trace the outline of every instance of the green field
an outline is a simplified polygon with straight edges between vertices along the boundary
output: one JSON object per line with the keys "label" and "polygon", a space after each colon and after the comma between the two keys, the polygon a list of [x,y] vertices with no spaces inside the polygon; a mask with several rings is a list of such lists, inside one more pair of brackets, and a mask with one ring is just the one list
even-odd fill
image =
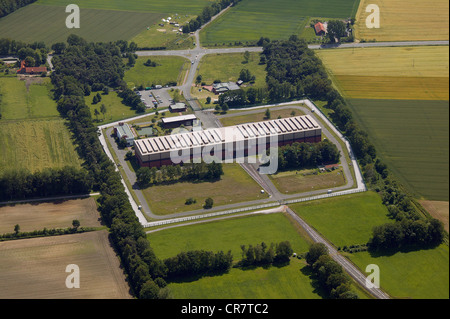
{"label": "green field", "polygon": [[436,248],[418,251],[404,252],[399,252],[389,256],[372,256],[367,252],[360,252],[350,255],[350,260],[363,270],[370,264],[375,264],[379,266],[380,270],[380,286],[394,298],[433,299],[449,299],[449,247],[444,244]]}
{"label": "green field", "polygon": [[[188,1],[180,0],[166,0],[162,1],[152,0],[80,0],[75,3],[81,8],[90,8],[107,10],[130,11],[137,11],[141,12],[144,11],[160,13],[174,13],[194,14],[196,15],[201,13],[202,9],[209,4],[213,0],[192,0]],[[74,2],[70,0],[39,0],[36,4],[40,4],[56,6],[66,6]]]}
{"label": "green field", "polygon": [[367,131],[377,150],[379,155],[398,178],[411,192],[424,199],[449,201],[449,127],[448,123],[449,113],[449,101],[379,100],[351,100],[347,102],[359,121]]}
{"label": "green field", "polygon": [[[213,182],[182,182],[173,184],[153,186],[149,187],[143,191],[153,213],[161,215],[171,214],[201,209],[209,196],[214,200],[214,207],[223,205],[240,203],[267,198],[267,194],[260,194],[261,187],[237,164],[225,164],[223,167],[224,171],[224,175],[219,181]],[[184,205],[187,198],[195,198],[198,203],[190,205]]]}
{"label": "green field", "polygon": [[[182,57],[140,57],[136,59],[136,63],[134,67],[126,71],[125,74],[124,81],[132,88],[135,86],[143,85],[145,87],[149,87],[155,85],[165,85],[170,82],[175,82],[181,85],[184,81],[184,76],[190,65],[188,60]],[[149,59],[153,62],[155,62],[159,65],[155,67],[148,67],[143,64]]]}
{"label": "green field", "polygon": [[83,8],[80,10],[81,24],[79,29],[67,29],[65,22],[68,15],[63,7],[42,5],[29,5],[1,19],[0,20],[0,37],[6,37],[16,39],[30,43],[37,41],[42,41],[49,45],[58,42],[64,42],[70,34],[75,34],[80,36],[91,42],[105,42],[121,40],[129,40],[163,17],[161,13],[143,12],[88,9]]}
{"label": "green field", "polygon": [[51,99],[51,86],[49,78],[36,78],[28,82],[19,80],[17,77],[4,77],[0,79],[0,94],[2,94],[2,103],[0,106],[3,120],[9,120],[30,119],[48,117],[59,117],[59,112],[57,111],[56,102]]}
{"label": "green field", "polygon": [[340,247],[359,244],[366,244],[372,235],[372,228],[391,221],[387,216],[388,211],[382,204],[380,196],[377,193],[371,192],[357,194],[292,205],[292,209],[310,225],[337,247]]}
{"label": "green field", "polygon": [[61,168],[65,166],[73,166],[78,167],[82,164],[75,150],[72,139],[64,120],[57,118],[48,118],[50,119],[9,121],[0,120],[0,148],[2,151],[0,158],[0,172],[6,169],[27,169],[32,172],[46,168]]}
{"label": "green field", "polygon": [[275,1],[265,0],[247,0],[241,2],[235,7],[230,10],[201,32],[201,40],[203,45],[208,46],[228,44],[240,41],[245,44],[248,41],[257,41],[262,36],[267,37],[273,40],[278,39],[287,39],[293,34],[298,34],[302,33],[310,17],[347,18],[354,16],[358,7],[359,0],[317,0],[313,1],[303,0],[279,0]]}

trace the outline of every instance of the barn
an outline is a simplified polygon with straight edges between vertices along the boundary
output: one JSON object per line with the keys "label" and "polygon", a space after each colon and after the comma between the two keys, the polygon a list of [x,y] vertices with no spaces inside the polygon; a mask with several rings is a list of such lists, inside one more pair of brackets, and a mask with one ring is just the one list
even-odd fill
{"label": "barn", "polygon": [[315,29],[316,35],[321,36],[325,35],[327,31],[323,23],[319,22],[317,22],[314,27]]}
{"label": "barn", "polygon": [[172,160],[174,156],[178,159],[182,158],[183,163],[188,163],[199,159],[206,150],[214,150],[214,154],[222,160],[229,159],[243,158],[256,153],[261,149],[267,149],[272,146],[271,142],[275,139],[278,146],[290,145],[296,142],[303,142],[316,143],[322,141],[322,129],[311,115],[302,116],[251,123],[227,127],[150,138],[135,141],[135,155],[141,167],[158,167],[176,164]]}

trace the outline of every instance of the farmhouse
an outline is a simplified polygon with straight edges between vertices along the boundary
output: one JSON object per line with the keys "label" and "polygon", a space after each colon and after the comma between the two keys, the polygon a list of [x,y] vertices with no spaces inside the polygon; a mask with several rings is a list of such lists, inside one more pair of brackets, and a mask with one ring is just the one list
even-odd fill
{"label": "farmhouse", "polygon": [[193,126],[194,122],[197,118],[195,115],[191,114],[187,115],[168,118],[164,118],[162,119],[163,127],[167,129],[168,128],[170,129],[180,127],[181,125],[186,126]]}
{"label": "farmhouse", "polygon": [[128,146],[133,146],[134,144],[134,136],[128,124],[123,123],[119,123],[119,125],[114,127],[114,132],[119,140],[124,139],[126,140]]}
{"label": "farmhouse", "polygon": [[327,31],[323,23],[319,22],[317,22],[314,27],[315,29],[316,35],[321,36],[325,35]]}
{"label": "farmhouse", "polygon": [[229,91],[239,90],[241,88],[236,83],[232,82],[227,82],[229,83],[214,83],[212,89],[213,93],[216,94],[220,94],[225,93]]}
{"label": "farmhouse", "polygon": [[278,146],[290,145],[296,142],[303,142],[316,143],[322,141],[322,129],[311,115],[272,120],[256,123],[251,123],[228,127],[163,136],[139,140],[135,141],[135,153],[141,167],[159,167],[173,164],[171,154],[177,154],[183,158],[184,163],[200,159],[205,149],[218,149],[220,154],[214,154],[224,157],[240,158],[257,153],[261,148],[268,149],[271,145],[271,140],[276,138]]}
{"label": "farmhouse", "polygon": [[27,67],[25,66],[25,62],[24,59],[21,63],[21,68],[16,72],[19,74],[24,74],[33,75],[45,73],[48,71],[46,67]]}

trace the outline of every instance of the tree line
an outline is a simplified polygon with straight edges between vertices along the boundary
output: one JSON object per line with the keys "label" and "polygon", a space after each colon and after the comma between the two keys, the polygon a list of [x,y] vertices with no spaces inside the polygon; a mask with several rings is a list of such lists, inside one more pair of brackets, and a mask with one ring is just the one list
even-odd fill
{"label": "tree line", "polygon": [[5,201],[18,200],[22,200],[31,198],[89,194],[93,185],[93,180],[90,174],[85,169],[68,166],[61,168],[48,168],[32,173],[25,169],[13,170],[6,170],[0,176],[0,200]]}
{"label": "tree line", "polygon": [[198,250],[193,251],[181,252],[177,256],[165,259],[164,262],[168,270],[167,276],[168,280],[173,280],[177,278],[189,276],[203,276],[220,274],[228,272],[232,265],[233,257],[230,250],[226,253],[220,251],[216,253],[210,251]]}
{"label": "tree line", "polygon": [[0,18],[1,18],[19,9],[20,8],[37,1],[38,0],[0,0]]}
{"label": "tree line", "polygon": [[339,163],[340,157],[340,152],[335,145],[328,140],[324,140],[318,143],[295,143],[281,147],[278,153],[278,167],[280,171],[294,169],[303,169],[309,167],[315,167],[318,165],[335,163]]}
{"label": "tree line", "polygon": [[319,285],[325,293],[327,297],[334,299],[359,299],[358,295],[351,290],[351,280],[340,265],[329,256],[328,250],[324,244],[320,243],[313,243],[310,247],[306,255],[306,261],[308,265],[312,269],[313,275]]}
{"label": "tree line", "polygon": [[186,181],[196,182],[201,181],[219,180],[224,173],[222,163],[217,163],[213,162],[209,165],[202,161],[201,163],[194,163],[184,164],[183,167],[179,165],[167,166],[162,166],[159,170],[155,167],[150,168],[144,167],[139,168],[136,173],[138,184],[143,187],[160,184],[165,182]]}
{"label": "tree line", "polygon": [[276,244],[271,242],[270,246],[263,242],[254,246],[252,245],[244,246],[246,245],[241,245],[242,254],[242,258],[238,265],[242,267],[261,266],[271,265],[275,263],[278,264],[282,264],[288,262],[293,253],[293,250],[289,241],[284,241]]}
{"label": "tree line", "polygon": [[216,15],[229,6],[233,4],[234,5],[240,2],[242,0],[221,0],[217,2],[214,2],[210,5],[205,7],[202,12],[197,18],[193,19],[187,24],[182,27],[183,33],[187,33],[194,32],[201,28],[205,24],[211,21],[212,17]]}
{"label": "tree line", "polygon": [[66,49],[59,55],[54,57],[55,71],[51,74],[51,79],[54,86],[54,97],[58,104],[58,109],[63,117],[69,121],[69,126],[75,137],[80,157],[84,159],[84,165],[91,175],[93,182],[93,189],[99,191],[101,195],[98,200],[100,214],[104,223],[110,230],[110,238],[124,268],[133,295],[138,298],[168,298],[169,294],[164,279],[168,271],[164,264],[154,253],[143,229],[132,208],[122,183],[120,174],[116,171],[114,165],[104,152],[97,135],[97,129],[94,125],[90,110],[84,100],[85,85],[99,84],[117,89],[121,88],[123,84],[123,65],[121,57],[126,52],[122,51],[120,43],[88,43],[83,39],[73,35],[68,38]]}

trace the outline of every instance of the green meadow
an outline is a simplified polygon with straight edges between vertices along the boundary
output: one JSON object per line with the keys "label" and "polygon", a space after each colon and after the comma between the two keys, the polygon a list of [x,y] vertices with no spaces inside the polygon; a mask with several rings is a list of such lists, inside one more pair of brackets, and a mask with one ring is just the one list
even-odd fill
{"label": "green meadow", "polygon": [[449,127],[448,123],[449,113],[449,101],[390,100],[360,100],[350,99],[348,103],[357,119],[368,132],[381,158],[395,174],[401,183],[407,187],[409,191],[420,197],[430,200],[449,201]]}
{"label": "green meadow", "polygon": [[367,265],[374,264],[378,265],[380,270],[380,286],[394,298],[411,299],[449,299],[449,249],[448,245],[443,244],[436,248],[417,251],[403,252],[398,252],[393,255],[387,256],[376,256],[366,252],[358,252],[349,256],[350,260],[364,271]]}
{"label": "green meadow", "polygon": [[[149,87],[153,85],[165,85],[170,82],[177,82],[180,86],[184,81],[184,77],[190,65],[189,61],[182,57],[162,57],[164,56],[158,57],[153,56],[149,57],[139,57],[136,61],[135,66],[125,72],[124,81],[132,88],[135,86],[143,85],[145,87]],[[157,67],[148,67],[143,64],[149,59],[157,63]]]}
{"label": "green meadow", "polygon": [[306,25],[309,21],[309,17],[348,18],[355,15],[359,4],[359,0],[317,0],[313,1],[303,0],[279,0],[275,1],[265,0],[247,0],[241,2],[215,21],[201,32],[202,45],[210,46],[234,43],[240,41],[245,44],[248,41],[257,41],[261,37],[267,37],[273,40],[278,39],[286,39],[295,34],[300,35],[304,30]]}
{"label": "green meadow", "polygon": [[391,221],[387,216],[388,211],[382,203],[379,195],[374,192],[365,192],[362,193],[303,203],[296,204],[292,205],[292,209],[310,225],[337,247],[340,247],[367,243],[372,235],[372,228]]}

